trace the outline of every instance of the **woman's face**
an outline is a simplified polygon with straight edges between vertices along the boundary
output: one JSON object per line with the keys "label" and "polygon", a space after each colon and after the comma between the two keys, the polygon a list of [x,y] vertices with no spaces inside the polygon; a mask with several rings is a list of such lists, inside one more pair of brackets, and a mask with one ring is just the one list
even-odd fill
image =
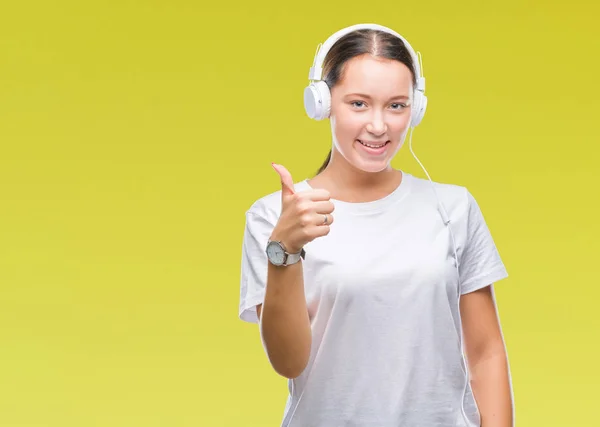
{"label": "woman's face", "polygon": [[344,66],[342,78],[331,92],[331,113],[330,117],[334,147],[332,162],[336,162],[336,150],[350,165],[367,172],[378,172],[386,169],[395,155],[401,147],[410,124],[412,96],[412,73],[407,66],[397,61],[374,57],[368,54],[350,59]]}

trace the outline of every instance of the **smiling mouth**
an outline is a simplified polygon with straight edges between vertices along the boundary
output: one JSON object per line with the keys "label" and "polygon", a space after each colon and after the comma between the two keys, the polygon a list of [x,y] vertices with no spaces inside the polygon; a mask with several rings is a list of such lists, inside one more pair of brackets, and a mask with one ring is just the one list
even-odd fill
{"label": "smiling mouth", "polygon": [[385,142],[381,143],[365,142],[361,140],[357,140],[359,143],[367,147],[377,149],[377,148],[381,148],[390,143],[390,141],[389,140]]}

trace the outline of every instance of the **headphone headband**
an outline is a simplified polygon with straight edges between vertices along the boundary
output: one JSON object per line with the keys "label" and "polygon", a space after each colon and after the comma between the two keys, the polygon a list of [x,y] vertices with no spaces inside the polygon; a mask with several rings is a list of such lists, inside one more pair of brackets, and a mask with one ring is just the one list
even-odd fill
{"label": "headphone headband", "polygon": [[342,37],[354,31],[364,29],[370,29],[382,31],[395,36],[402,40],[412,58],[413,64],[413,69],[417,83],[415,90],[425,91],[425,78],[421,74],[421,69],[417,54],[407,40],[395,31],[387,27],[372,23],[365,23],[350,26],[340,30],[331,35],[321,46],[318,51],[313,62],[313,66],[309,69],[309,80],[318,81],[322,80],[322,66],[327,54],[333,45]]}

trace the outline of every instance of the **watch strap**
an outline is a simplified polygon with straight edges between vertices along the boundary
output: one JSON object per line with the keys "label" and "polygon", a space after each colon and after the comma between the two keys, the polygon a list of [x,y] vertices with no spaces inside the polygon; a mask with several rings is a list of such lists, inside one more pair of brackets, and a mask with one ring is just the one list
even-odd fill
{"label": "watch strap", "polygon": [[285,266],[290,265],[297,263],[301,259],[305,259],[305,251],[303,247],[300,252],[291,254],[286,251],[286,260],[284,264]]}

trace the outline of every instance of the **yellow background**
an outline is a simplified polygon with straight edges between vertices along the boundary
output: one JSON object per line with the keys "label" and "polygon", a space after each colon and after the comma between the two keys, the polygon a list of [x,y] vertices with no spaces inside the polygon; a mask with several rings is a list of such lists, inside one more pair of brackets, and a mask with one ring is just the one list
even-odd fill
{"label": "yellow background", "polygon": [[[285,380],[272,372],[261,346],[257,327],[238,321],[239,265],[245,211],[255,199],[278,189],[279,181],[269,163],[283,163],[298,181],[314,174],[330,147],[329,122],[311,122],[303,112],[302,93],[317,44],[342,27],[360,22],[377,22],[400,31],[422,53],[430,108],[412,137],[415,152],[435,180],[468,186],[479,202],[511,276],[497,286],[497,297],[511,364],[518,426],[598,426],[599,373],[597,268],[599,263],[598,153],[599,39],[597,1],[457,1],[384,2],[340,1],[314,3],[151,1],[5,1],[0,9],[0,427],[279,426],[287,392]],[[423,178],[424,174],[405,145],[393,164]]]}

